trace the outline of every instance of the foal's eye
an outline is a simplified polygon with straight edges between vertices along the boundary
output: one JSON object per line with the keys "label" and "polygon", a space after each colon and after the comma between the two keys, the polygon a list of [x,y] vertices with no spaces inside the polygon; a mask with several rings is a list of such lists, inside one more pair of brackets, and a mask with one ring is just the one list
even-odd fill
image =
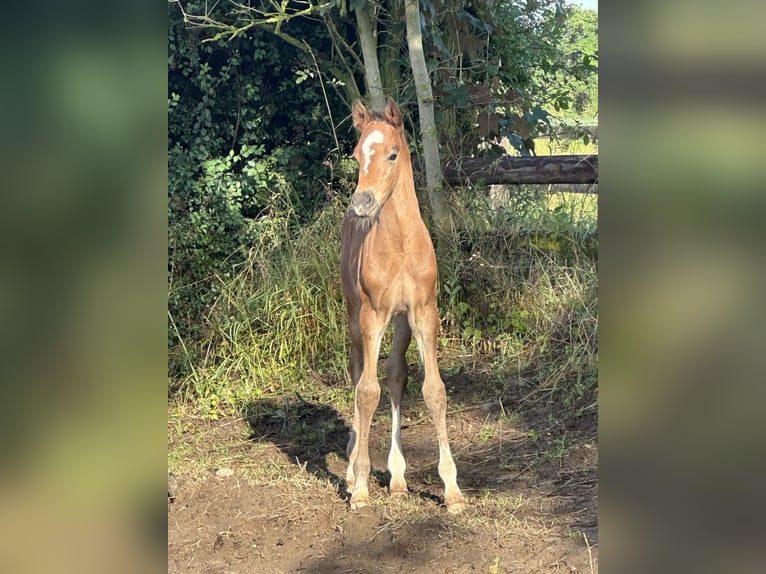
{"label": "foal's eye", "polygon": [[390,161],[392,162],[396,160],[398,156],[398,152],[394,152],[388,157],[388,161]]}

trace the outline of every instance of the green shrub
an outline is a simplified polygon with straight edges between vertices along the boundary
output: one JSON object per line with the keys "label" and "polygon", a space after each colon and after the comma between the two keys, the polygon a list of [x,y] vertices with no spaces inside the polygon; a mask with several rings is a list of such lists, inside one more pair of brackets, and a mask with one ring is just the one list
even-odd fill
{"label": "green shrub", "polygon": [[[219,298],[223,284],[234,278],[237,270],[248,264],[252,245],[276,237],[268,232],[275,226],[296,225],[313,217],[323,206],[329,196],[323,191],[329,170],[323,162],[337,142],[330,130],[317,129],[328,120],[328,106],[340,117],[347,114],[344,104],[332,93],[325,94],[318,82],[304,81],[297,89],[295,69],[306,67],[306,55],[265,31],[255,30],[246,38],[237,38],[227,42],[203,42],[199,33],[188,29],[175,5],[169,7],[168,100],[168,292],[170,371],[174,376],[188,373],[189,363],[177,351],[182,342],[188,347],[202,345],[208,338],[211,307]],[[290,205],[288,214],[280,206]],[[314,126],[309,134],[305,126]]]}

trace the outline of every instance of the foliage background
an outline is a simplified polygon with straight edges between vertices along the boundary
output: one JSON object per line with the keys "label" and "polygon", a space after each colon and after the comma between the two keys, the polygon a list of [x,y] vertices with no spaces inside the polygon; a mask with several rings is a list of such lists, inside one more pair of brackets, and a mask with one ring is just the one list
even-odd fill
{"label": "foliage background", "polygon": [[[364,87],[364,70],[355,51],[355,31],[344,3],[332,1],[308,17],[288,17],[278,29],[253,24],[252,16],[231,10],[231,3],[218,3],[213,12],[205,12],[205,3],[168,4],[168,290],[169,393],[193,399],[208,416],[242,407],[255,397],[312,387],[307,378],[341,385],[335,400],[347,400],[345,317],[337,279],[340,221],[356,177],[349,158],[356,138],[348,120],[351,99]],[[597,367],[596,208],[594,197],[559,196],[557,201],[539,189],[518,189],[503,203],[488,199],[488,191],[481,187],[449,193],[456,231],[442,248],[440,306],[442,311],[444,366],[458,368],[466,356],[501,381],[509,373],[537,373],[544,389],[559,390],[575,410],[593,406]],[[580,124],[597,111],[597,30],[593,13],[553,1],[484,3],[451,1],[422,3],[425,46],[433,80],[443,159],[494,152],[491,144],[506,136],[519,153],[528,153],[522,140],[538,137],[559,123]],[[415,97],[403,35],[403,2],[375,2],[383,82],[406,111],[408,134],[418,133]],[[411,141],[417,164],[418,141]],[[193,14],[205,14],[204,26]],[[428,221],[428,204],[421,202]]]}

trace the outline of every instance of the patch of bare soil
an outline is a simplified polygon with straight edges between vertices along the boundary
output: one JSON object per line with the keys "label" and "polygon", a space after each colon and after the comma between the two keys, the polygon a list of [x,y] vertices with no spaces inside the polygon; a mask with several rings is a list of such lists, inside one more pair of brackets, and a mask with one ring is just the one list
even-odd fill
{"label": "patch of bare soil", "polygon": [[386,462],[390,438],[390,416],[384,394],[373,424],[370,455],[373,467],[370,493],[373,506],[351,513],[345,488],[345,448],[350,417],[302,396],[284,402],[255,402],[248,417],[206,423],[183,416],[171,417],[169,453],[168,568],[169,573],[262,573],[481,572],[492,574],[504,572],[597,572],[598,566],[597,497],[597,432],[595,415],[559,417],[548,405],[504,397],[498,400],[470,403],[470,381],[454,378],[447,381],[452,400],[448,423],[461,488],[468,499],[468,508],[459,515],[449,515],[443,505],[442,484],[436,468],[438,451],[430,418],[416,389],[406,395],[403,407],[403,439],[410,497],[388,497]]}

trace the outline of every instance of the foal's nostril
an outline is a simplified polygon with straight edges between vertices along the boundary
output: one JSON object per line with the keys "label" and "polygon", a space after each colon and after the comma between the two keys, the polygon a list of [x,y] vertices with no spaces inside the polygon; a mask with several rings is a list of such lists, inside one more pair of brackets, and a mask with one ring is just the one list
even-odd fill
{"label": "foal's nostril", "polygon": [[363,207],[369,207],[373,202],[374,198],[372,193],[368,191],[363,192],[354,194],[352,200],[352,204],[356,206]]}
{"label": "foal's nostril", "polygon": [[356,192],[352,197],[351,202],[352,207],[358,215],[366,215],[375,206],[375,198],[371,191]]}

